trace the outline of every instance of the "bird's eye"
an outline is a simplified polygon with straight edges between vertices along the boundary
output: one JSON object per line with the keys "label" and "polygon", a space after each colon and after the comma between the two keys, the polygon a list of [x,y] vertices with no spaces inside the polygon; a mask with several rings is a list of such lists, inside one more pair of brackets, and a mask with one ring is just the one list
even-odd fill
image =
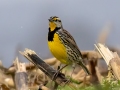
{"label": "bird's eye", "polygon": [[55,22],[59,21],[56,19],[57,20],[52,20]]}
{"label": "bird's eye", "polygon": [[61,22],[61,20],[56,20],[59,22]]}
{"label": "bird's eye", "polygon": [[61,20],[55,19],[55,20],[52,21],[56,22],[61,22]]}

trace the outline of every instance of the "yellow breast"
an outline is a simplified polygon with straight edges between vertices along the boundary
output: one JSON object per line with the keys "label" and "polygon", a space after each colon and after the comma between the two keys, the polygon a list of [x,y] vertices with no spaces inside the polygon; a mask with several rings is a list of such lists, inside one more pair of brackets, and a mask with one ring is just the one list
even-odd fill
{"label": "yellow breast", "polygon": [[58,59],[60,62],[61,60],[61,63],[67,64],[71,63],[67,60],[67,56],[66,49],[65,47],[59,39],[58,33],[57,35],[55,32],[54,36],[53,41],[48,41],[48,45],[50,50],[54,57]]}

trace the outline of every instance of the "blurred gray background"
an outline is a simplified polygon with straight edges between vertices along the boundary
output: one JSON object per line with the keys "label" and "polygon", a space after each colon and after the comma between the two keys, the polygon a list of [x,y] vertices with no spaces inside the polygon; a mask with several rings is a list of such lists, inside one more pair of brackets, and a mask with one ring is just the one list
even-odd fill
{"label": "blurred gray background", "polygon": [[69,0],[0,0],[0,59],[6,67],[10,66],[17,55],[19,57],[21,61],[27,61],[23,56],[18,53],[18,51],[22,51],[26,48],[29,48],[37,52],[37,54],[43,58],[44,59],[52,56],[49,51],[48,48],[47,43],[48,23],[48,18],[55,15],[61,18],[61,19],[63,23],[63,27],[69,31],[72,34],[81,50],[92,50],[94,49],[94,45],[92,44],[96,43],[98,36],[101,31],[101,30],[107,23],[111,22],[113,27],[112,29],[107,40],[107,44],[117,47],[119,47],[120,43],[119,38],[120,38],[119,33],[120,35],[120,0]]}

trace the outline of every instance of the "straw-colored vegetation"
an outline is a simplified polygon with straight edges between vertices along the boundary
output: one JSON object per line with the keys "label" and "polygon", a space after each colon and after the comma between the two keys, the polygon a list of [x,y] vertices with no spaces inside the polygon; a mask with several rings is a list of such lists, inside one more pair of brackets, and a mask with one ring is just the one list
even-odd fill
{"label": "straw-colored vegetation", "polygon": [[[19,53],[22,55],[30,61],[30,63],[20,63],[17,57],[15,61],[9,68],[5,68],[2,64],[2,62],[0,62],[0,90],[119,90],[120,86],[120,66],[119,49],[108,47],[105,45],[104,44],[106,40],[106,38],[108,34],[107,30],[109,30],[109,28],[105,28],[98,38],[98,42],[100,43],[95,44],[95,50],[83,51],[82,50],[83,59],[84,57],[84,62],[91,73],[91,75],[87,76],[86,75],[84,71],[78,66],[76,66],[76,68],[73,73],[71,78],[72,69],[71,66],[65,67],[62,71],[58,72],[58,67],[59,67],[61,63],[57,60],[54,58],[43,60],[40,58],[38,56],[35,52],[29,49],[25,49],[25,51]],[[54,78],[52,77],[55,76]],[[101,63],[102,61],[102,65]]]}

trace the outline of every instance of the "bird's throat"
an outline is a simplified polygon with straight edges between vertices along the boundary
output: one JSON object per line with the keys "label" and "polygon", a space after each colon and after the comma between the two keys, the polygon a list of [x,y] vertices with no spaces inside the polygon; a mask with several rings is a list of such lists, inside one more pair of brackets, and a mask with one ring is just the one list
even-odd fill
{"label": "bird's throat", "polygon": [[55,30],[57,26],[56,25],[54,22],[49,22],[49,27],[51,32]]}
{"label": "bird's throat", "polygon": [[51,32],[51,28],[49,27],[48,37],[48,41],[53,41],[54,39],[54,35],[56,32],[57,31],[62,28],[57,28],[57,27],[53,30]]}

